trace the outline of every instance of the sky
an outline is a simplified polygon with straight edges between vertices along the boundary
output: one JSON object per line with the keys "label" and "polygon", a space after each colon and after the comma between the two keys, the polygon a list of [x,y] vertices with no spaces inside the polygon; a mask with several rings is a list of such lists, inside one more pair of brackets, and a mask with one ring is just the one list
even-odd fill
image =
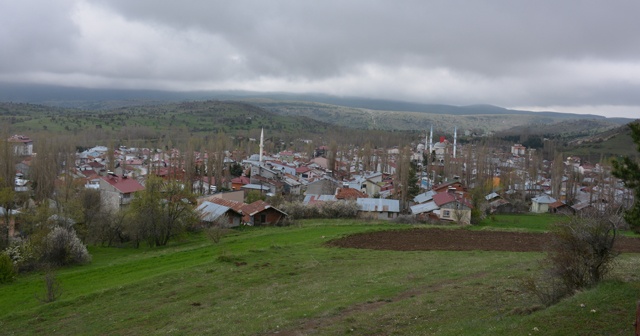
{"label": "sky", "polygon": [[454,105],[491,104],[509,108],[596,114],[611,117],[640,118],[640,0],[591,1],[525,0],[393,0],[382,1],[370,0],[238,0],[228,1],[200,0],[169,1],[153,0],[19,0],[0,0],[0,82],[12,83],[60,85],[73,87],[151,89],[178,91],[211,90],[242,90],[266,92],[316,93]]}

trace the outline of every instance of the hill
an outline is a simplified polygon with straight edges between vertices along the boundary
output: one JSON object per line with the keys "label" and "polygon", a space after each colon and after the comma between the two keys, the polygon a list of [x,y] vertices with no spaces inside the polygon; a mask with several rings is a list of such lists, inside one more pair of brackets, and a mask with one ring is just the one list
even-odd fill
{"label": "hill", "polygon": [[[635,157],[640,161],[640,155],[633,145],[630,128],[626,125],[624,125],[590,135],[578,138],[568,142],[566,148],[568,154],[585,158],[592,162],[598,162],[599,160],[611,157],[628,156]],[[640,120],[636,120],[635,123],[640,122]]]}
{"label": "hill", "polygon": [[[13,283],[0,285],[2,335],[149,335],[153,334],[206,335],[296,335],[300,334],[335,335],[425,335],[523,335],[538,329],[540,334],[559,335],[624,335],[631,329],[639,280],[636,271],[640,261],[638,253],[622,253],[614,278],[546,309],[537,304],[537,300],[522,289],[522,281],[536,273],[543,252],[472,251],[395,251],[332,247],[326,243],[352,234],[409,229],[407,225],[343,220],[313,220],[294,227],[253,227],[233,231],[215,244],[198,234],[160,248],[90,247],[93,258],[92,264],[59,269],[55,273],[64,291],[58,301],[42,304],[35,297],[43,291],[42,274],[23,274]],[[474,236],[480,232],[458,229],[461,236]],[[491,235],[492,230],[483,230],[484,236]]]}
{"label": "hill", "polygon": [[102,133],[106,138],[108,133],[117,138],[156,138],[162,135],[169,135],[174,142],[193,134],[208,135],[222,132],[235,135],[256,136],[260,127],[269,128],[272,136],[283,135],[290,137],[326,134],[329,129],[336,129],[332,125],[302,116],[281,116],[244,102],[216,101],[195,101],[193,102],[169,103],[155,105],[133,106],[107,110],[84,110],[19,103],[0,103],[0,123],[9,125],[12,132],[31,133],[41,131],[76,134],[89,132],[93,136],[99,138]]}
{"label": "hill", "polygon": [[[594,130],[603,130],[628,123],[632,119],[618,118],[606,118],[601,116],[552,112],[537,112],[505,109],[497,106],[483,104],[464,106],[456,106],[440,104],[427,104],[387,100],[352,97],[342,97],[318,94],[266,93],[239,91],[210,91],[174,92],[151,90],[133,90],[70,88],[56,86],[0,84],[0,101],[34,103],[59,108],[61,112],[76,109],[85,112],[72,112],[86,118],[99,127],[109,126],[92,119],[92,115],[112,115],[114,121],[119,114],[136,113],[138,120],[128,120],[131,124],[152,126],[157,129],[182,125],[194,132],[201,132],[221,130],[229,131],[247,129],[239,119],[251,116],[242,111],[257,107],[272,113],[266,127],[272,127],[279,131],[288,131],[317,134],[331,125],[363,130],[404,131],[424,131],[432,126],[441,133],[450,134],[456,126],[461,134],[485,135],[517,128],[546,129],[549,134],[558,134],[570,129],[584,130],[592,125],[598,125]],[[202,111],[196,112],[181,111],[179,103],[211,101],[213,99],[244,107],[231,109],[221,108],[227,112],[215,112],[211,117]],[[64,125],[63,129],[72,130],[87,125],[80,120],[79,124]],[[163,120],[164,114],[177,112],[173,123]],[[27,129],[46,126],[38,122],[24,125]],[[570,128],[563,128],[562,121],[575,121]],[[197,123],[187,115],[198,114]],[[153,123],[142,121],[142,117],[154,119]],[[163,111],[163,115],[153,116],[154,111]],[[581,136],[587,134],[581,131],[574,136]],[[249,126],[255,126],[260,122],[250,122]],[[232,116],[232,111],[238,112],[238,116]],[[208,120],[215,121],[216,125],[210,124]],[[217,114],[225,114],[218,119]],[[124,121],[118,120],[121,127]]]}
{"label": "hill", "polygon": [[597,125],[597,130],[613,128],[620,125],[620,120],[611,120],[598,116],[548,112],[515,111],[488,105],[479,105],[460,107],[443,105],[422,105],[426,108],[431,106],[434,110],[414,111],[392,111],[333,105],[322,103],[302,101],[286,101],[252,98],[243,100],[277,114],[292,116],[303,116],[348,127],[364,129],[405,130],[425,130],[433,126],[437,130],[452,133],[455,126],[462,132],[467,131],[472,134],[481,135],[521,128],[539,129],[543,125],[547,131],[555,134],[566,132],[568,125],[573,125],[568,129],[588,130]]}

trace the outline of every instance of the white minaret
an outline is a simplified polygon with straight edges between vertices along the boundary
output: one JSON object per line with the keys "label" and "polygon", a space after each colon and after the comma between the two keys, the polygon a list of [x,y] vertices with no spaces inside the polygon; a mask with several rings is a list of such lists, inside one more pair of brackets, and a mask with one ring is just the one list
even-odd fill
{"label": "white minaret", "polygon": [[456,158],[456,152],[457,136],[457,127],[454,126],[454,134],[453,151],[453,158]]}
{"label": "white minaret", "polygon": [[259,150],[260,150],[259,155],[259,162],[261,163],[263,159],[264,140],[264,130],[262,127],[261,132]]}
{"label": "white minaret", "polygon": [[431,125],[429,140],[429,154],[431,154],[433,150],[433,126]]}

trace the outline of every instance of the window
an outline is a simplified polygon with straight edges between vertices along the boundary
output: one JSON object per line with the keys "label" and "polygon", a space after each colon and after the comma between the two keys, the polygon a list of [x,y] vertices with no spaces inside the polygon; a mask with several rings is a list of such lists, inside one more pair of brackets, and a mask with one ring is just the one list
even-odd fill
{"label": "window", "polygon": [[450,211],[448,210],[443,210],[443,217],[447,217],[447,218],[451,216]]}

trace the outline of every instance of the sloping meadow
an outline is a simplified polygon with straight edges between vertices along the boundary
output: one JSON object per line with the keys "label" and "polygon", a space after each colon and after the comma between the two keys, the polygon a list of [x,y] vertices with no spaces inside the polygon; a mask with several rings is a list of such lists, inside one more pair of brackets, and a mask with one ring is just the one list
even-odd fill
{"label": "sloping meadow", "polygon": [[464,335],[564,334],[599,335],[630,334],[640,287],[640,254],[623,254],[619,259],[614,278],[591,290],[579,293],[555,306],[545,309],[520,287],[521,279],[534,274],[542,252],[444,251],[388,251],[332,247],[327,242],[354,233],[412,227],[395,225],[332,220],[302,222],[298,227],[256,228],[234,231],[215,244],[200,235],[187,236],[183,241],[161,248],[89,248],[94,258],[92,264],[57,270],[56,275],[63,289],[62,296],[55,302],[43,304],[35,298],[43,289],[42,274],[23,275],[13,283],[0,286],[0,333],[4,335],[84,335],[99,334],[122,335],[176,334],[248,335],[337,335],[341,334]]}

